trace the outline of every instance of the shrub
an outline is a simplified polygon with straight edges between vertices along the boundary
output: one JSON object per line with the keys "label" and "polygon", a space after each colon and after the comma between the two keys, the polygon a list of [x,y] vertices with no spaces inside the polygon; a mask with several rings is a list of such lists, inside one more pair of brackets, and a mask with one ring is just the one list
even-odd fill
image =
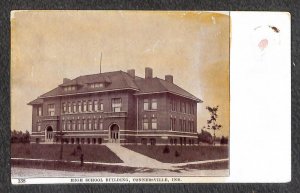
{"label": "shrub", "polygon": [[166,145],[163,150],[163,152],[164,154],[169,153],[170,153],[170,149],[168,145]]}
{"label": "shrub", "polygon": [[200,131],[202,132],[198,134],[198,142],[206,143],[211,144],[213,143],[213,139],[212,135],[208,132],[203,130]]}
{"label": "shrub", "polygon": [[222,137],[220,141],[220,144],[228,144],[228,138],[227,138],[223,136]]}
{"label": "shrub", "polygon": [[180,155],[178,151],[176,149],[175,153],[175,157],[179,157]]}

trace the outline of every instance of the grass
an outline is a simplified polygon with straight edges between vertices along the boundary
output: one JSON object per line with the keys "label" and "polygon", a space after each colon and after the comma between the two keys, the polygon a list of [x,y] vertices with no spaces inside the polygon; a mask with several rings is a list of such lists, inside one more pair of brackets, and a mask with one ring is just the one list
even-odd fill
{"label": "grass", "polygon": [[[170,151],[168,152],[170,153],[163,153],[165,146],[151,146],[141,145],[137,146],[131,145],[127,145],[123,147],[125,147],[129,149],[160,161],[166,163],[179,163],[197,161],[211,160],[220,159],[224,159],[228,158],[228,146],[169,146]],[[178,152],[177,157],[175,154],[176,150]]]}
{"label": "grass", "polygon": [[[55,160],[59,160],[60,156],[60,144],[11,144],[11,158],[23,158],[40,159]],[[84,161],[96,162],[117,163],[122,163],[122,160],[117,156],[110,150],[106,146],[98,145],[81,145],[82,151],[84,155]],[[77,153],[77,155],[72,155],[72,153],[78,146],[69,144],[63,146],[63,160],[72,161],[80,161],[80,153]]]}
{"label": "grass", "polygon": [[135,173],[139,168],[123,166],[108,165],[90,164],[84,163],[84,165],[80,167],[80,163],[65,162],[59,161],[52,162],[31,160],[11,160],[11,165],[14,167],[30,168],[39,169],[55,170],[64,171],[72,171],[77,172],[84,171],[88,172],[89,171],[104,171],[112,173],[121,173],[119,174],[126,173]]}
{"label": "grass", "polygon": [[181,167],[182,168],[186,169],[190,169],[207,170],[219,170],[228,169],[229,167],[229,162],[227,161],[223,161],[219,162],[208,163],[196,164],[191,164]]}

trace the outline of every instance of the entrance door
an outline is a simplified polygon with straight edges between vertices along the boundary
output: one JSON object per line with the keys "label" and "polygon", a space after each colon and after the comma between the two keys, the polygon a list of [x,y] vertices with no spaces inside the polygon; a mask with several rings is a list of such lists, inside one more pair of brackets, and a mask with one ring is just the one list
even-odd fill
{"label": "entrance door", "polygon": [[53,130],[51,126],[50,126],[48,127],[47,127],[45,135],[45,142],[53,142],[54,135],[53,134]]}
{"label": "entrance door", "polygon": [[112,124],[114,125],[111,125],[110,129],[111,133],[110,131],[110,136],[111,142],[118,143],[119,141],[119,126],[116,124]]}

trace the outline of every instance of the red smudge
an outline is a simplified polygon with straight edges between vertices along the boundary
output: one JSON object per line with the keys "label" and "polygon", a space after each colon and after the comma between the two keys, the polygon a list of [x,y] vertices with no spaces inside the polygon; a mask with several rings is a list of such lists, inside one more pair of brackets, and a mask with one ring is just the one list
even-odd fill
{"label": "red smudge", "polygon": [[267,39],[263,39],[259,42],[258,47],[262,50],[264,50],[268,45],[268,40]]}

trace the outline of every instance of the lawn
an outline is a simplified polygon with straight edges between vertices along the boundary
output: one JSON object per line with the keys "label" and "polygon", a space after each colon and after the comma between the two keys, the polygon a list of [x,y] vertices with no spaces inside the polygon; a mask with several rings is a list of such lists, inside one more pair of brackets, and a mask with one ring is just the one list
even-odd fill
{"label": "lawn", "polygon": [[[169,153],[163,153],[165,146],[152,146],[140,145],[136,146],[132,145],[127,145],[123,147],[125,147],[129,149],[155,159],[162,162],[167,163],[179,163],[196,161],[211,160],[220,159],[224,159],[228,158],[228,146],[169,146]],[[178,152],[177,157],[176,155],[176,151]]]}
{"label": "lawn", "polygon": [[229,162],[227,161],[223,161],[219,162],[209,163],[196,164],[192,164],[180,167],[186,169],[190,169],[207,170],[221,170],[228,169],[229,167]]}
{"label": "lawn", "polygon": [[[11,144],[11,158],[25,158],[40,159],[55,160],[59,160],[60,156],[60,144]],[[96,162],[117,163],[122,163],[122,160],[111,151],[105,146],[99,145],[80,145],[84,156],[84,161]],[[77,149],[77,145],[68,144],[63,146],[63,160],[72,161],[80,161],[80,153],[81,152],[77,151],[76,155],[72,155],[75,149]]]}
{"label": "lawn", "polygon": [[92,172],[99,171],[104,171],[112,173],[117,173],[121,174],[126,173],[132,173],[137,172],[138,168],[123,166],[115,165],[104,165],[98,164],[84,163],[83,167],[82,165],[81,167],[80,163],[64,162],[60,161],[50,162],[43,161],[27,160],[11,160],[11,165],[14,167],[28,168],[41,169],[51,170],[68,171],[81,172],[85,172],[94,171]]}

